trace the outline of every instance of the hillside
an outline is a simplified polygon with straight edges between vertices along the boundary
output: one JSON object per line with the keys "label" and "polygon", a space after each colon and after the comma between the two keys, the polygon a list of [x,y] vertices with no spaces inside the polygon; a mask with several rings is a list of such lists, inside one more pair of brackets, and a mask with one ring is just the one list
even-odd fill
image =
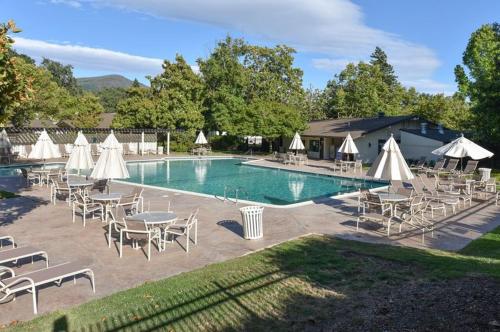
{"label": "hillside", "polygon": [[133,81],[123,76],[119,75],[104,75],[106,76],[87,77],[77,78],[77,84],[85,90],[96,92],[94,91],[99,91],[106,88],[115,88],[119,87],[123,88],[127,88],[132,85]]}

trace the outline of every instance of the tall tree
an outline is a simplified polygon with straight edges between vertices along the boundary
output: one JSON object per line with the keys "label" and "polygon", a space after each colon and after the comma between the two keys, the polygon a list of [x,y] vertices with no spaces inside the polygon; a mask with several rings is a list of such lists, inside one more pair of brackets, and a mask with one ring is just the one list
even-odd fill
{"label": "tall tree", "polygon": [[45,58],[44,57],[41,66],[46,69],[51,73],[54,80],[59,86],[64,88],[68,90],[73,95],[77,94],[81,92],[81,90],[78,86],[76,78],[73,75],[73,65],[64,65],[59,62],[55,61]]}
{"label": "tall tree", "polygon": [[29,99],[31,92],[31,80],[29,77],[22,74],[19,68],[18,63],[20,59],[12,55],[12,46],[14,41],[7,33],[19,33],[21,30],[17,28],[14,21],[11,20],[6,23],[0,24],[0,123],[5,125],[5,121],[11,116],[10,110],[20,105],[20,103]]}
{"label": "tall tree", "polygon": [[500,24],[495,23],[484,25],[472,33],[465,51],[463,55],[463,64],[468,68],[468,76],[462,65],[455,68],[456,79],[461,95],[468,97],[472,104],[472,110],[476,118],[474,122],[476,131],[480,139],[491,144],[495,144],[499,147],[500,135],[500,35]]}
{"label": "tall tree", "polygon": [[399,83],[396,76],[394,72],[393,66],[388,62],[388,59],[386,54],[381,48],[377,46],[371,56],[370,64],[374,66],[379,66],[381,72],[383,76],[385,83],[391,86],[398,85]]}
{"label": "tall tree", "polygon": [[99,98],[102,105],[106,113],[117,113],[117,106],[119,102],[127,96],[126,88],[115,87],[117,88],[105,88],[96,92],[96,94]]}

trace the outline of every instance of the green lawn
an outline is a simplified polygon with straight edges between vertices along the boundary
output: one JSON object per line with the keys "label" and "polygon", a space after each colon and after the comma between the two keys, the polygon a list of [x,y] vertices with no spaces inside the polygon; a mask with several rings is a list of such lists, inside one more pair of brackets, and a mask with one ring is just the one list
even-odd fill
{"label": "green lawn", "polygon": [[[441,310],[436,302],[449,299],[447,295],[440,294],[433,297],[433,292],[444,292],[449,284],[459,302],[473,286],[459,287],[453,283],[464,282],[486,288],[479,280],[493,286],[500,285],[500,263],[498,247],[499,234],[498,230],[474,242],[459,254],[441,251],[378,245],[318,236],[312,236],[293,241],[244,257],[213,265],[157,282],[153,282],[66,310],[42,316],[32,321],[11,326],[5,330],[20,331],[83,330],[88,331],[149,331],[154,330],[181,331],[222,330],[285,331],[336,327],[340,330],[350,329],[399,330],[404,328],[391,325],[391,311],[396,323],[412,318],[407,324],[420,324],[430,329],[454,329],[452,324],[460,324],[462,319],[452,318],[448,321],[440,316],[434,320],[432,314],[447,312],[447,302]],[[414,305],[431,310],[422,317],[413,318],[421,309],[405,313],[401,312]],[[478,307],[479,320],[489,321],[487,309]],[[106,280],[97,280],[97,284],[105,287]],[[466,312],[472,311],[468,302]],[[415,292],[409,296],[404,292]],[[394,309],[400,304],[402,309]]]}

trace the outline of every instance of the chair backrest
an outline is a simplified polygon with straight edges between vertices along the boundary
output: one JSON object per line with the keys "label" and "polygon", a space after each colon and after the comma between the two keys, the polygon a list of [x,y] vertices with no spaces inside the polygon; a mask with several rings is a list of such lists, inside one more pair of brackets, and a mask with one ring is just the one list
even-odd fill
{"label": "chair backrest", "polygon": [[99,180],[95,181],[91,189],[92,190],[96,190],[102,193],[106,188],[107,184],[107,180],[105,179],[101,180]]}
{"label": "chair backrest", "polygon": [[199,212],[199,208],[198,208],[192,212],[186,221],[185,227],[187,228],[191,228],[194,224],[196,221],[197,223],[197,217]]}
{"label": "chair backrest", "polygon": [[446,161],[446,160],[443,159],[441,160],[436,161],[435,166],[434,164],[433,170],[439,170],[443,168]]}
{"label": "chair backrest", "polygon": [[455,170],[458,164],[459,159],[449,159],[449,160],[445,168],[446,171],[450,171]]}
{"label": "chair backrest", "polygon": [[435,181],[430,178],[426,177],[428,176],[424,174],[419,174],[419,177],[424,188],[428,190],[436,190]]}
{"label": "chair backrest", "polygon": [[141,197],[144,190],[144,188],[136,186],[134,186],[132,191],[130,195],[135,195],[135,197]]}
{"label": "chair backrest", "polygon": [[140,219],[136,219],[132,216],[130,217],[123,218],[124,225],[126,230],[139,231],[147,231],[148,229],[146,224],[144,220]]}
{"label": "chair backrest", "polygon": [[463,171],[465,173],[471,173],[475,171],[478,165],[478,161],[476,160],[469,160],[467,163],[467,164]]}
{"label": "chair backrest", "polygon": [[413,197],[410,202],[410,208],[412,213],[415,213],[421,211],[424,201],[424,196],[422,195],[417,195]]}
{"label": "chair backrest", "polygon": [[27,169],[23,168],[21,168],[21,172],[23,177],[27,179],[28,177],[28,173]]}
{"label": "chair backrest", "polygon": [[74,196],[77,203],[84,205],[86,204],[86,202],[83,196],[79,193],[74,193]]}
{"label": "chair backrest", "polygon": [[401,188],[397,188],[396,193],[400,195],[401,195],[408,197],[412,197],[413,191],[413,189],[411,188],[399,187]]}
{"label": "chair backrest", "polygon": [[63,181],[56,180],[56,188],[59,189],[69,189],[69,187],[67,183]]}
{"label": "chair backrest", "polygon": [[423,167],[425,165],[426,161],[426,157],[421,157],[419,161],[417,162],[416,167]]}
{"label": "chair backrest", "polygon": [[127,205],[135,203],[136,194],[131,194],[129,195],[123,195],[121,196],[118,204],[123,205]]}
{"label": "chair backrest", "polygon": [[423,185],[421,180],[420,180],[416,178],[414,179],[412,179],[410,183],[412,188],[416,194],[423,194],[425,193]]}

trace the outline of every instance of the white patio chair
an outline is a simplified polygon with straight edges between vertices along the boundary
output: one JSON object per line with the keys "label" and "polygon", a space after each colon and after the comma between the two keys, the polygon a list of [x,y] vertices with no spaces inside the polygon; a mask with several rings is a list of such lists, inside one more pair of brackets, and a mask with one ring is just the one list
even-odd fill
{"label": "white patio chair", "polygon": [[95,214],[99,211],[101,221],[105,220],[104,219],[104,207],[101,203],[89,201],[87,198],[78,193],[74,194],[75,199],[72,204],[73,208],[72,209],[73,223],[75,223],[75,217],[77,213],[82,215],[83,222],[83,226],[86,227],[86,218],[88,214],[92,214],[92,219],[96,219]]}
{"label": "white patio chair", "polygon": [[156,240],[158,251],[162,251],[161,246],[161,232],[159,228],[148,228],[147,224],[142,220],[134,219],[132,215],[132,217],[123,218],[123,224],[119,231],[120,231],[119,241],[120,241],[119,253],[119,257],[122,257],[123,250],[123,246],[124,238],[132,241],[132,247],[135,248],[139,247],[139,241],[147,241],[147,258],[150,262],[151,254],[151,243]]}
{"label": "white patio chair", "polygon": [[391,203],[386,203],[382,202],[379,196],[375,194],[369,192],[366,194],[367,200],[363,202],[361,211],[358,215],[356,226],[356,230],[359,231],[359,222],[368,220],[372,221],[381,222],[383,226],[387,221],[387,236],[390,236],[390,230],[391,222],[393,218],[393,208]]}
{"label": "white patio chair", "polygon": [[[197,242],[197,237],[198,221],[197,217],[198,215],[199,209],[194,210],[187,219],[184,219],[184,223],[180,224],[175,223],[167,227],[164,231],[164,236],[163,241],[164,243],[169,242],[173,242],[174,239],[179,236],[186,236],[186,245],[185,249],[187,254],[189,251],[189,244],[191,240],[192,242],[191,235],[191,231],[194,227],[194,240],[193,242],[196,246]],[[171,239],[169,241],[168,238],[170,235]]]}

